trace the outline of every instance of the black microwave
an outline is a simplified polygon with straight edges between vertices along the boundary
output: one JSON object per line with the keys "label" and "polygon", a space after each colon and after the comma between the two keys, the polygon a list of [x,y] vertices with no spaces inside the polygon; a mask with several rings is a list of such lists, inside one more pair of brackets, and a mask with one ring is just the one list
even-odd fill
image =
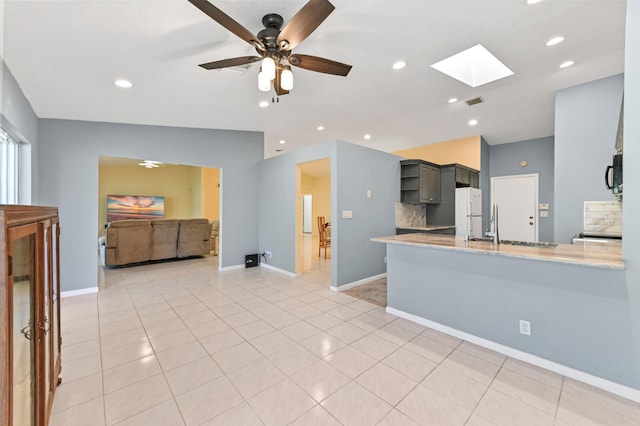
{"label": "black microwave", "polygon": [[608,166],[605,172],[605,182],[607,189],[612,190],[613,194],[620,195],[623,193],[623,158],[622,154],[617,154],[613,156],[613,161],[612,165]]}

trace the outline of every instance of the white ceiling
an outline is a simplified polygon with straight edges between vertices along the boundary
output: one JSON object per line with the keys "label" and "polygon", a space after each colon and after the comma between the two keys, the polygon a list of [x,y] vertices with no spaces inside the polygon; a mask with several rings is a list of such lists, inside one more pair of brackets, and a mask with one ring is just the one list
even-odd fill
{"label": "white ceiling", "polygon": [[[257,63],[244,74],[232,71],[205,71],[196,65],[205,62],[255,53],[250,46],[230,33],[185,0],[5,1],[4,58],[39,117],[113,122],[259,131],[265,132],[265,157],[276,155],[275,149],[290,150],[337,138],[388,151],[481,134],[491,145],[553,135],[554,129],[554,91],[624,71],[625,0],[546,0],[530,6],[521,0],[331,0],[337,9],[294,52],[324,57],[353,65],[351,73],[345,78],[294,68],[294,90],[267,108],[258,107],[259,101],[272,98],[257,89]],[[432,63],[480,43],[512,70],[516,75],[473,89],[429,67]],[[286,22],[304,5],[305,0],[267,1],[213,0],[214,4],[254,33],[262,29],[261,18],[265,13],[280,13]],[[464,102],[446,103],[453,96],[463,100],[481,96],[485,103],[469,108]],[[118,78],[130,79],[135,87],[121,90],[112,84]],[[565,42],[553,47],[545,47],[547,39],[564,34]],[[390,67],[399,58],[409,63],[405,69],[396,72]],[[559,70],[558,65],[565,60],[575,60],[575,66]],[[473,117],[480,122],[473,128],[466,123]],[[371,140],[363,140],[364,133],[371,133]],[[325,125],[325,131],[316,131],[317,125]]]}

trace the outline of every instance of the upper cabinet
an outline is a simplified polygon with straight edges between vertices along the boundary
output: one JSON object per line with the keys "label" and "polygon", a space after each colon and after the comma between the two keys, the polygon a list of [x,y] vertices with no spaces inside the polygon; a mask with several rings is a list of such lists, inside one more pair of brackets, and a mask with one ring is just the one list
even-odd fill
{"label": "upper cabinet", "polygon": [[473,169],[457,164],[452,165],[446,165],[441,167],[453,167],[455,171],[455,187],[470,187],[479,188],[479,172]]}
{"label": "upper cabinet", "polygon": [[403,160],[401,163],[401,202],[406,203],[417,203],[436,204],[440,202],[440,168],[438,165],[421,160]]}

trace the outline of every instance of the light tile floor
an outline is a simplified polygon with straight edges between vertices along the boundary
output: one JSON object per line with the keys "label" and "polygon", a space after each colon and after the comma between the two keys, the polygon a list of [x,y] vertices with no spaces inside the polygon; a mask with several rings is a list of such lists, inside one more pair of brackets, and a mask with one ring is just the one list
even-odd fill
{"label": "light tile floor", "polygon": [[388,314],[383,308],[328,290],[329,260],[309,264],[304,276],[294,279],[260,268],[223,272],[217,272],[217,257],[204,258],[102,271],[101,293],[62,299],[63,381],[56,394],[51,424],[55,426],[142,425],[146,426],[211,425],[465,425],[472,426],[509,425],[640,425],[640,404],[632,402]]}

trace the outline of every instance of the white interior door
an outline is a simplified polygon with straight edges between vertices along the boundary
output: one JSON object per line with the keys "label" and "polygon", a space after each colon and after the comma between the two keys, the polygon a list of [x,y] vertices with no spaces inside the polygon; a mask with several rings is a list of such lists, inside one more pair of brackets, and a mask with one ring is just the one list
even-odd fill
{"label": "white interior door", "polygon": [[491,203],[498,205],[499,236],[501,240],[510,240],[538,242],[538,234],[537,208],[538,204],[538,174],[495,177],[491,178]]}
{"label": "white interior door", "polygon": [[312,195],[308,194],[309,195],[303,195],[303,233],[312,233]]}

